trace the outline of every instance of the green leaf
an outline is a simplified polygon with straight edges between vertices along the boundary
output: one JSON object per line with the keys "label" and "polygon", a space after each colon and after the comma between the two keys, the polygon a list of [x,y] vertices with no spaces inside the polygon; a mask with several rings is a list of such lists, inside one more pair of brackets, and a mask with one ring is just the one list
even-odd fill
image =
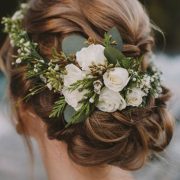
{"label": "green leaf", "polygon": [[119,31],[116,27],[114,27],[108,31],[107,34],[111,36],[112,36],[112,41],[116,41],[117,45],[114,45],[114,47],[121,51],[123,46],[123,41],[121,35]]}
{"label": "green leaf", "polygon": [[[67,105],[65,109],[64,110],[64,114],[63,112],[64,116],[64,120],[69,124],[71,124],[71,122],[76,113],[77,113],[74,109],[74,108],[68,105]],[[84,120],[85,118],[85,117],[81,115],[78,120],[78,122],[80,122]]]}
{"label": "green leaf", "polygon": [[57,101],[55,103],[53,107],[52,113],[50,114],[49,118],[53,118],[60,117],[60,116],[63,112],[66,105],[66,102],[64,97],[59,97],[61,98]]}
{"label": "green leaf", "polygon": [[106,47],[104,51],[104,53],[109,63],[112,64],[116,65],[123,57],[124,59],[124,56],[120,51],[115,48],[114,48],[111,46],[107,47]]}
{"label": "green leaf", "polygon": [[125,58],[121,59],[121,65],[124,67],[122,68],[129,69],[131,67],[132,63],[132,59],[130,58]]}
{"label": "green leaf", "polygon": [[86,44],[87,40],[87,39],[80,35],[76,34],[71,34],[73,35],[70,35],[64,38],[62,42],[62,50],[66,55],[70,55],[74,54],[79,51],[84,47],[85,47],[89,46]]}

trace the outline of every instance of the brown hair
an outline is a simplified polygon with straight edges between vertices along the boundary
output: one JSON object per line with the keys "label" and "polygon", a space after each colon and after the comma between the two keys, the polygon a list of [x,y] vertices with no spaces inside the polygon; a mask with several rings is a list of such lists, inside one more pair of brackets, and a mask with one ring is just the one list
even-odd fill
{"label": "brown hair", "polygon": [[[169,143],[172,137],[173,129],[172,119],[167,110],[166,103],[170,97],[170,92],[164,87],[162,96],[155,100],[151,98],[147,107],[139,110],[137,109],[130,113],[126,112],[121,112],[107,113],[96,110],[86,121],[68,128],[64,129],[65,124],[63,118],[55,119],[49,119],[49,115],[51,111],[54,101],[58,98],[58,94],[51,93],[48,89],[41,93],[31,98],[27,103],[22,102],[25,109],[33,109],[34,114],[38,115],[47,125],[47,131],[49,139],[56,139],[65,142],[68,148],[68,153],[72,160],[77,163],[84,166],[93,166],[105,164],[109,164],[118,166],[124,169],[133,170],[141,167],[151,152],[158,152],[163,150]],[[123,53],[128,56],[144,56],[143,67],[145,70],[148,65],[148,55],[151,51],[154,43],[154,39],[152,33],[152,27],[148,16],[140,3],[136,0],[79,0],[32,0],[24,22],[24,26],[28,33],[31,39],[39,44],[41,55],[45,57],[51,57],[51,48],[54,47],[58,50],[61,50],[61,42],[64,37],[71,33],[79,33],[87,37],[91,37],[101,42],[104,32],[116,25],[122,36],[124,42]],[[22,67],[14,69],[11,67],[12,53],[16,53],[16,49],[10,48],[8,39],[1,51],[4,66],[10,80],[10,93],[13,101],[20,102],[32,86],[32,82],[25,78],[26,68]],[[19,117],[22,126],[26,128],[24,121]]]}

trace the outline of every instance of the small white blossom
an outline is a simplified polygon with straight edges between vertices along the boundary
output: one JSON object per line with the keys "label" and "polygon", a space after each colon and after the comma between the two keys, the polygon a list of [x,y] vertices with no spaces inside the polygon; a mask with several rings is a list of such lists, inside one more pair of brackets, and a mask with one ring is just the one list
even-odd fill
{"label": "small white blossom", "polygon": [[52,90],[53,87],[52,87],[51,83],[48,83],[47,86],[49,90]]}
{"label": "small white blossom", "polygon": [[133,78],[134,83],[137,79],[135,78]]}
{"label": "small white blossom", "polygon": [[99,80],[93,82],[94,90],[95,93],[100,94],[101,89],[103,85],[103,83]]}
{"label": "small white blossom", "polygon": [[34,72],[36,72],[37,74],[38,70],[37,68],[36,68],[34,68]]}
{"label": "small white blossom", "polygon": [[86,96],[84,96],[84,99],[88,99],[88,97]]}
{"label": "small white blossom", "polygon": [[147,88],[145,88],[144,91],[147,95],[149,93],[149,89]]}
{"label": "small white blossom", "polygon": [[22,9],[27,9],[28,8],[28,4],[24,3],[22,3],[21,6]]}
{"label": "small white blossom", "polygon": [[24,50],[28,55],[32,53],[31,52],[28,48],[24,48]]}
{"label": "small white blossom", "polygon": [[148,87],[149,89],[151,85],[151,80],[150,76],[146,75],[143,80],[143,82],[144,86]]}
{"label": "small white blossom", "polygon": [[13,48],[15,45],[15,43],[13,39],[12,40],[11,38],[10,43]]}
{"label": "small white blossom", "polygon": [[45,78],[45,75],[44,77],[41,73],[40,78],[45,84],[47,82],[47,78]]}
{"label": "small white blossom", "polygon": [[38,62],[45,63],[45,61],[41,59],[42,60],[38,60],[40,61]]}
{"label": "small white blossom", "polygon": [[17,64],[20,64],[22,62],[21,58],[18,58],[16,61]]}
{"label": "small white blossom", "polygon": [[22,38],[23,39],[20,39],[19,43],[22,44],[26,41]]}
{"label": "small white blossom", "polygon": [[54,69],[55,71],[59,71],[59,65],[56,64],[55,68]]}
{"label": "small white blossom", "polygon": [[162,87],[158,87],[157,89],[158,93],[162,93]]}
{"label": "small white blossom", "polygon": [[90,98],[89,101],[90,103],[94,103],[94,98]]}
{"label": "small white blossom", "polygon": [[17,51],[20,55],[21,53],[21,49],[18,49]]}
{"label": "small white blossom", "polygon": [[28,48],[30,46],[30,42],[28,41],[23,45]]}
{"label": "small white blossom", "polygon": [[151,82],[154,82],[154,78],[152,76],[151,78]]}

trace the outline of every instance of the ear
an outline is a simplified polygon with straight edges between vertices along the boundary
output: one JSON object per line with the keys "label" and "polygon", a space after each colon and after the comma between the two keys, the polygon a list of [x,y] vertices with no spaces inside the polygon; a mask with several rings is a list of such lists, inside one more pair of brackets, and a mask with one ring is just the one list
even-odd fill
{"label": "ear", "polygon": [[70,55],[74,54],[79,51],[84,47],[85,47],[89,46],[86,44],[87,40],[87,39],[80,35],[76,34],[71,34],[73,35],[70,35],[64,38],[62,42],[62,50],[65,54],[66,55]]}

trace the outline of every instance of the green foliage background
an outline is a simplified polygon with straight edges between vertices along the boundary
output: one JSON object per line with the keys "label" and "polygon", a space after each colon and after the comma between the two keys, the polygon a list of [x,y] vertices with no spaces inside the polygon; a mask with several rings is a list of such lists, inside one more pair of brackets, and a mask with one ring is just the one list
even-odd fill
{"label": "green foliage background", "polygon": [[[145,6],[153,22],[161,28],[165,35],[166,39],[166,47],[165,52],[168,53],[179,53],[180,51],[180,1],[178,0],[140,0]],[[11,14],[13,13],[17,6],[19,1],[17,0],[0,0],[0,17]],[[156,33],[157,39],[157,46],[161,51],[163,48],[163,44],[164,44],[162,36],[158,33]],[[0,43],[2,44],[4,37],[2,34],[2,26],[0,26],[1,30],[0,37]]]}

